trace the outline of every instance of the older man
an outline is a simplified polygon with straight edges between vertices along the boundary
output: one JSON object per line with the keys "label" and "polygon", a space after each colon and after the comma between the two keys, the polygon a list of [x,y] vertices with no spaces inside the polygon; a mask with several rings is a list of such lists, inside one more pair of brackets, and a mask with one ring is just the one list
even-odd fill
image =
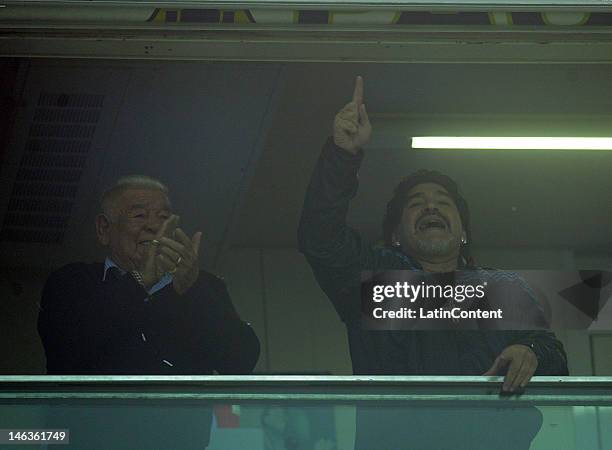
{"label": "older man", "polygon": [[195,233],[191,239],[177,226],[178,217],[172,214],[167,188],[160,181],[144,176],[129,176],[120,179],[102,195],[101,212],[96,219],[97,240],[109,251],[105,262],[90,264],[80,263],[70,264],[51,274],[43,290],[38,328],[47,356],[48,374],[210,374],[216,372],[226,374],[249,374],[258,360],[259,342],[251,327],[240,319],[232,304],[224,283],[220,278],[199,269],[198,260],[201,233]]}
{"label": "older man", "polygon": [[[160,181],[144,176],[129,176],[120,179],[102,195],[101,212],[96,219],[97,238],[109,253],[105,263],[77,263],[68,265],[51,274],[43,290],[38,328],[46,352],[48,373],[72,375],[175,375],[246,374],[251,372],[257,361],[260,349],[258,339],[249,325],[240,319],[232,304],[224,283],[220,278],[199,269],[198,260],[201,233],[195,233],[191,239],[178,226],[178,217],[172,214],[167,188]],[[181,402],[117,402],[102,404],[93,401],[75,409],[58,405],[50,406],[47,427],[71,428],[71,445],[75,448],[99,449],[174,448],[201,450],[208,445],[212,418],[212,407],[204,403],[188,404]]]}
{"label": "older man", "polygon": [[[551,333],[543,331],[504,331],[460,330],[451,323],[445,330],[373,331],[364,329],[361,322],[360,275],[363,270],[407,270],[430,274],[451,273],[468,267],[469,216],[466,203],[451,178],[434,171],[419,171],[401,182],[388,205],[383,225],[386,246],[372,247],[365,243],[358,232],[346,225],[346,216],[350,201],[356,193],[358,184],[357,175],[372,129],[363,100],[363,80],[358,76],[352,99],[335,117],[333,135],[324,146],[307,191],[298,236],[300,248],[307,258],[320,285],[332,302],[347,328],[353,369],[356,374],[417,375],[487,375],[505,374],[503,389],[510,392],[522,389],[534,374],[549,375],[567,375],[567,364],[562,345]],[[356,447],[360,449],[381,449],[512,448],[527,448],[541,418],[527,411],[529,429],[523,428],[522,439],[513,440],[493,423],[496,417],[504,423],[508,419],[502,414],[474,415],[473,420],[458,422],[463,413],[422,410],[412,415],[400,408],[392,414],[361,408],[358,415],[358,437]],[[520,278],[506,272],[480,270],[479,275],[506,285],[505,291],[519,293],[522,301],[529,296]],[[461,442],[459,427],[466,437],[470,426],[479,441]],[[496,432],[487,434],[479,421],[485,416]]]}

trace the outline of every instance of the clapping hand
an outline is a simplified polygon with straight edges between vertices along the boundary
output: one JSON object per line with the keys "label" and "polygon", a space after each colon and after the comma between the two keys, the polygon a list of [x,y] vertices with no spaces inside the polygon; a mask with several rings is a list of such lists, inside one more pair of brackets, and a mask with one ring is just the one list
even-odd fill
{"label": "clapping hand", "polygon": [[198,259],[202,233],[197,231],[190,239],[181,228],[177,228],[174,234],[174,239],[162,236],[159,240],[159,244],[158,264],[173,275],[173,285],[176,291],[179,295],[183,294],[194,284],[198,277],[199,273],[199,268]]}
{"label": "clapping hand", "polygon": [[197,231],[191,239],[177,226],[179,221],[178,215],[173,215],[165,220],[148,250],[145,265],[142,272],[143,284],[148,290],[166,273],[173,274],[173,285],[178,294],[184,294],[197,280],[199,273],[198,257],[202,233]]}

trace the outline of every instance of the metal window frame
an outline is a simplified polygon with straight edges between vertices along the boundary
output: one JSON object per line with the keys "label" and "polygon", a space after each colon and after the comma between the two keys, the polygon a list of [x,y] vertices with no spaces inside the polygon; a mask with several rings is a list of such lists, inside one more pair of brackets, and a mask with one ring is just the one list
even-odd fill
{"label": "metal window frame", "polygon": [[380,402],[458,403],[501,404],[531,404],[539,406],[612,406],[612,377],[534,377],[523,395],[500,395],[502,377],[440,376],[0,376],[0,400],[63,399],[77,400],[81,399],[168,400],[199,400],[213,402],[322,402],[345,403]]}
{"label": "metal window frame", "polygon": [[604,11],[612,9],[612,0],[538,0],[534,1],[526,0],[519,1],[511,0],[387,0],[380,1],[364,0],[263,0],[181,0],[174,1],[128,0],[6,0],[0,2],[0,6],[24,5],[53,6],[96,6],[105,5],[109,6],[183,8],[250,8],[301,9],[352,9],[356,8],[375,9],[421,9],[434,10],[438,9],[449,10],[509,10],[538,11],[543,9],[560,10],[573,10]]}

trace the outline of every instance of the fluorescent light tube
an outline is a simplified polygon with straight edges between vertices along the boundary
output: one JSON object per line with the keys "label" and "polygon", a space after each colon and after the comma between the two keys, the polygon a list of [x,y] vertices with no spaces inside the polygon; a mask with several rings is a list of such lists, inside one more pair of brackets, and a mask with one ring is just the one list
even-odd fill
{"label": "fluorescent light tube", "polygon": [[612,138],[590,137],[478,137],[456,136],[421,136],[423,137],[412,137],[412,148],[427,149],[539,149],[562,150],[612,150]]}

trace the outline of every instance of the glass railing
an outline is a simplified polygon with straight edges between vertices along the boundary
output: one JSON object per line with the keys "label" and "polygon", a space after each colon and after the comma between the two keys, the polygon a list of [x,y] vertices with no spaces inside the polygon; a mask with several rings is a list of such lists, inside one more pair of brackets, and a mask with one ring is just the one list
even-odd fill
{"label": "glass railing", "polygon": [[535,377],[522,394],[508,396],[500,392],[501,377],[327,376],[190,376],[170,377],[148,376],[2,376],[0,382],[0,448],[69,448],[89,450],[113,449],[306,450],[384,450],[501,449],[612,450],[612,377]]}

